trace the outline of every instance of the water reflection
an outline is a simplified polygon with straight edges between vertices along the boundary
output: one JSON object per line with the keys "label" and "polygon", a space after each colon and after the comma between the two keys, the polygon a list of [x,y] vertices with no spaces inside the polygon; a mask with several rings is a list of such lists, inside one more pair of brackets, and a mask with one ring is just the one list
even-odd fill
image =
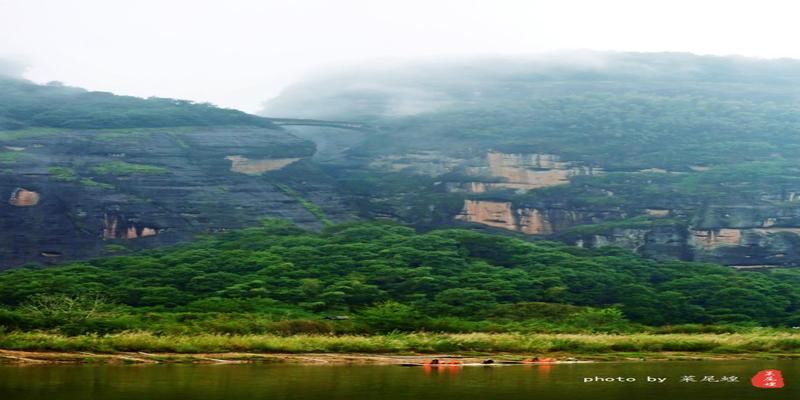
{"label": "water reflection", "polygon": [[[438,399],[589,399],[598,400],[625,399],[725,399],[779,399],[800,398],[800,361],[735,361],[728,362],[608,363],[601,364],[438,367],[250,365],[63,366],[0,366],[0,399],[45,399],[49,400],[120,399],[152,400],[173,399],[328,399]],[[786,384],[782,389],[758,389],[751,385],[750,378],[759,371],[768,369],[781,370]],[[738,381],[701,382],[705,376],[738,376]],[[604,378],[635,378],[635,382],[605,382]],[[696,376],[695,382],[681,382],[682,376]],[[648,382],[648,378],[665,378],[664,383]],[[588,377],[603,378],[588,384],[583,381]]]}

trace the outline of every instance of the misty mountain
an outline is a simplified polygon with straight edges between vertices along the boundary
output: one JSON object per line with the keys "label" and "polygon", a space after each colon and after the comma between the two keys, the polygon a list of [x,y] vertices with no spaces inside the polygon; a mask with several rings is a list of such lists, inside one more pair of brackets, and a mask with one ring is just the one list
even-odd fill
{"label": "misty mountain", "polygon": [[7,78],[21,78],[22,75],[25,69],[23,64],[14,60],[2,58],[0,58],[0,78],[4,77]]}
{"label": "misty mountain", "polygon": [[800,62],[796,60],[765,60],[736,57],[711,57],[677,53],[615,53],[579,52],[524,59],[490,58],[421,63],[337,71],[293,86],[267,104],[264,114],[281,112],[285,115],[367,121],[377,128],[371,134],[358,136],[311,131],[297,134],[326,145],[317,158],[352,188],[363,216],[400,220],[427,227],[458,223],[520,233],[532,238],[551,237],[584,246],[619,245],[650,256],[712,261],[735,265],[797,265],[800,228],[800,164],[796,156],[800,146]]}
{"label": "misty mountain", "polygon": [[310,118],[355,118],[370,119],[382,117],[403,116],[470,107],[488,107],[487,102],[525,102],[538,97],[581,95],[588,91],[610,94],[630,92],[645,94],[710,96],[721,99],[737,98],[745,95],[754,100],[797,101],[800,97],[791,86],[800,84],[800,61],[791,59],[769,60],[738,57],[700,56],[684,53],[613,53],[586,51],[570,51],[531,57],[464,58],[446,61],[404,62],[336,70],[318,75],[288,87],[280,96],[265,103],[262,114]]}
{"label": "misty mountain", "polygon": [[283,122],[207,105],[168,99],[142,99],[4,78],[0,101],[6,123],[18,129],[0,131],[0,189],[10,197],[1,207],[6,266],[32,261],[51,262],[176,243],[199,233],[225,231],[257,224],[262,217],[288,218],[311,230],[348,219],[391,220],[423,230],[455,226],[517,236],[526,240],[550,239],[585,247],[621,246],[652,258],[710,262],[747,267],[800,265],[800,106],[800,62],[792,60],[764,60],[672,54],[601,53],[583,52],[529,59],[489,58],[401,64],[395,66],[344,70],[296,84],[266,106],[268,116],[316,118],[348,122],[323,126],[274,126]]}
{"label": "misty mountain", "polygon": [[57,82],[52,82],[46,85],[39,85],[26,80],[2,75],[3,64],[0,64],[0,129],[22,129],[29,127],[76,128],[80,129],[195,126],[245,125],[274,128],[273,124],[267,120],[235,110],[220,109],[211,105],[182,100],[159,98],[144,99],[130,96],[120,96],[105,92],[95,92],[73,87],[65,86]]}
{"label": "misty mountain", "polygon": [[[88,282],[127,306],[182,310],[289,310],[294,313],[353,313],[382,300],[402,301],[433,315],[505,319],[505,308],[533,301],[580,307],[620,307],[626,318],[646,324],[748,322],[782,324],[797,320],[796,292],[791,286],[800,264],[800,121],[797,96],[798,62],[699,57],[679,54],[588,54],[557,60],[472,60],[450,63],[398,66],[390,70],[341,72],[334,78],[302,83],[271,103],[287,116],[334,120],[295,120],[261,117],[180,100],[135,98],[5,78],[0,96],[4,116],[16,129],[0,129],[0,191],[9,197],[0,207],[0,269],[28,264],[51,265],[78,260],[64,268],[22,268],[7,275],[6,304],[17,304],[47,286],[75,292]],[[719,266],[675,260],[721,264],[746,269],[777,268],[762,274],[741,273]],[[670,304],[670,311],[657,314],[661,304]]]}

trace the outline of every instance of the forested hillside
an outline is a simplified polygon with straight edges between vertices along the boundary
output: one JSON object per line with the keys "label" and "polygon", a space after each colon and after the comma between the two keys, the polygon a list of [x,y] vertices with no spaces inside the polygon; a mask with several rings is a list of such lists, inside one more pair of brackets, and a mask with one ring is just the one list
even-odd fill
{"label": "forested hillside", "polygon": [[201,104],[183,100],[160,98],[145,99],[128,96],[120,96],[105,92],[93,92],[78,88],[64,86],[56,82],[45,85],[38,85],[26,80],[0,76],[0,130],[15,130],[33,127],[68,128],[76,129],[165,127],[192,126],[247,125],[265,127],[274,127],[270,121],[235,110],[220,109],[209,104]]}
{"label": "forested hillside", "polygon": [[[352,223],[330,227],[321,233],[310,233],[281,221],[268,221],[262,226],[205,238],[190,245],[71,264],[52,269],[22,268],[0,273],[0,301],[5,307],[2,323],[7,326],[68,328],[77,329],[132,329],[147,323],[143,312],[200,312],[194,319],[210,318],[208,312],[249,313],[273,320],[302,317],[313,320],[328,315],[345,315],[376,329],[401,330],[542,329],[632,329],[624,320],[651,325],[694,323],[780,325],[800,324],[800,275],[796,271],[738,272],[716,265],[679,262],[654,262],[619,249],[586,250],[550,242],[529,243],[518,239],[459,230],[444,230],[418,234],[406,227],[385,223]],[[77,302],[74,312],[80,313],[86,299],[101,299],[104,306],[81,318],[65,311],[63,302]]]}

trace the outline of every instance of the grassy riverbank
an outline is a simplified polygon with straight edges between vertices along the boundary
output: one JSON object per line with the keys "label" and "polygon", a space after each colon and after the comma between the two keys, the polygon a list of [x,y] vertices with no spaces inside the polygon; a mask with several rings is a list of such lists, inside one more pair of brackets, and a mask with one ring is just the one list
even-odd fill
{"label": "grassy riverbank", "polygon": [[775,356],[800,356],[800,334],[788,333],[710,334],[639,334],[617,335],[595,334],[526,334],[506,333],[498,334],[484,333],[450,334],[414,333],[364,336],[360,335],[296,335],[290,336],[268,335],[226,335],[212,334],[190,335],[157,335],[141,332],[134,332],[104,335],[67,336],[49,333],[12,333],[0,334],[0,349],[16,351],[43,352],[78,352],[109,353],[130,352],[186,354],[239,352],[244,353],[285,353],[289,354],[326,353],[394,354],[398,355],[421,354],[451,354],[474,355],[482,354],[551,355],[571,356],[595,359],[609,359],[671,353],[683,353],[712,358],[720,356],[749,356],[753,358]]}

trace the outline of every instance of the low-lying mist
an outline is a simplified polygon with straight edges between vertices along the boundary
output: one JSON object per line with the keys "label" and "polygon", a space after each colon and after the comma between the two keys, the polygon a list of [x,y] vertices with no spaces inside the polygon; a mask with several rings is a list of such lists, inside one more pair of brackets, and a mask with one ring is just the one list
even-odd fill
{"label": "low-lying mist", "polygon": [[367,119],[413,115],[461,105],[476,105],[487,99],[516,100],[541,96],[581,94],[590,91],[617,92],[668,92],[672,95],[691,94],[699,89],[708,94],[709,85],[721,97],[734,95],[771,96],[783,99],[797,97],[789,87],[800,83],[800,61],[789,59],[761,59],[740,57],[700,56],[687,53],[627,53],[584,51],[564,51],[528,57],[478,57],[440,60],[408,61],[357,66],[318,73],[285,89],[281,95],[267,102],[260,114],[270,116],[341,119]]}

